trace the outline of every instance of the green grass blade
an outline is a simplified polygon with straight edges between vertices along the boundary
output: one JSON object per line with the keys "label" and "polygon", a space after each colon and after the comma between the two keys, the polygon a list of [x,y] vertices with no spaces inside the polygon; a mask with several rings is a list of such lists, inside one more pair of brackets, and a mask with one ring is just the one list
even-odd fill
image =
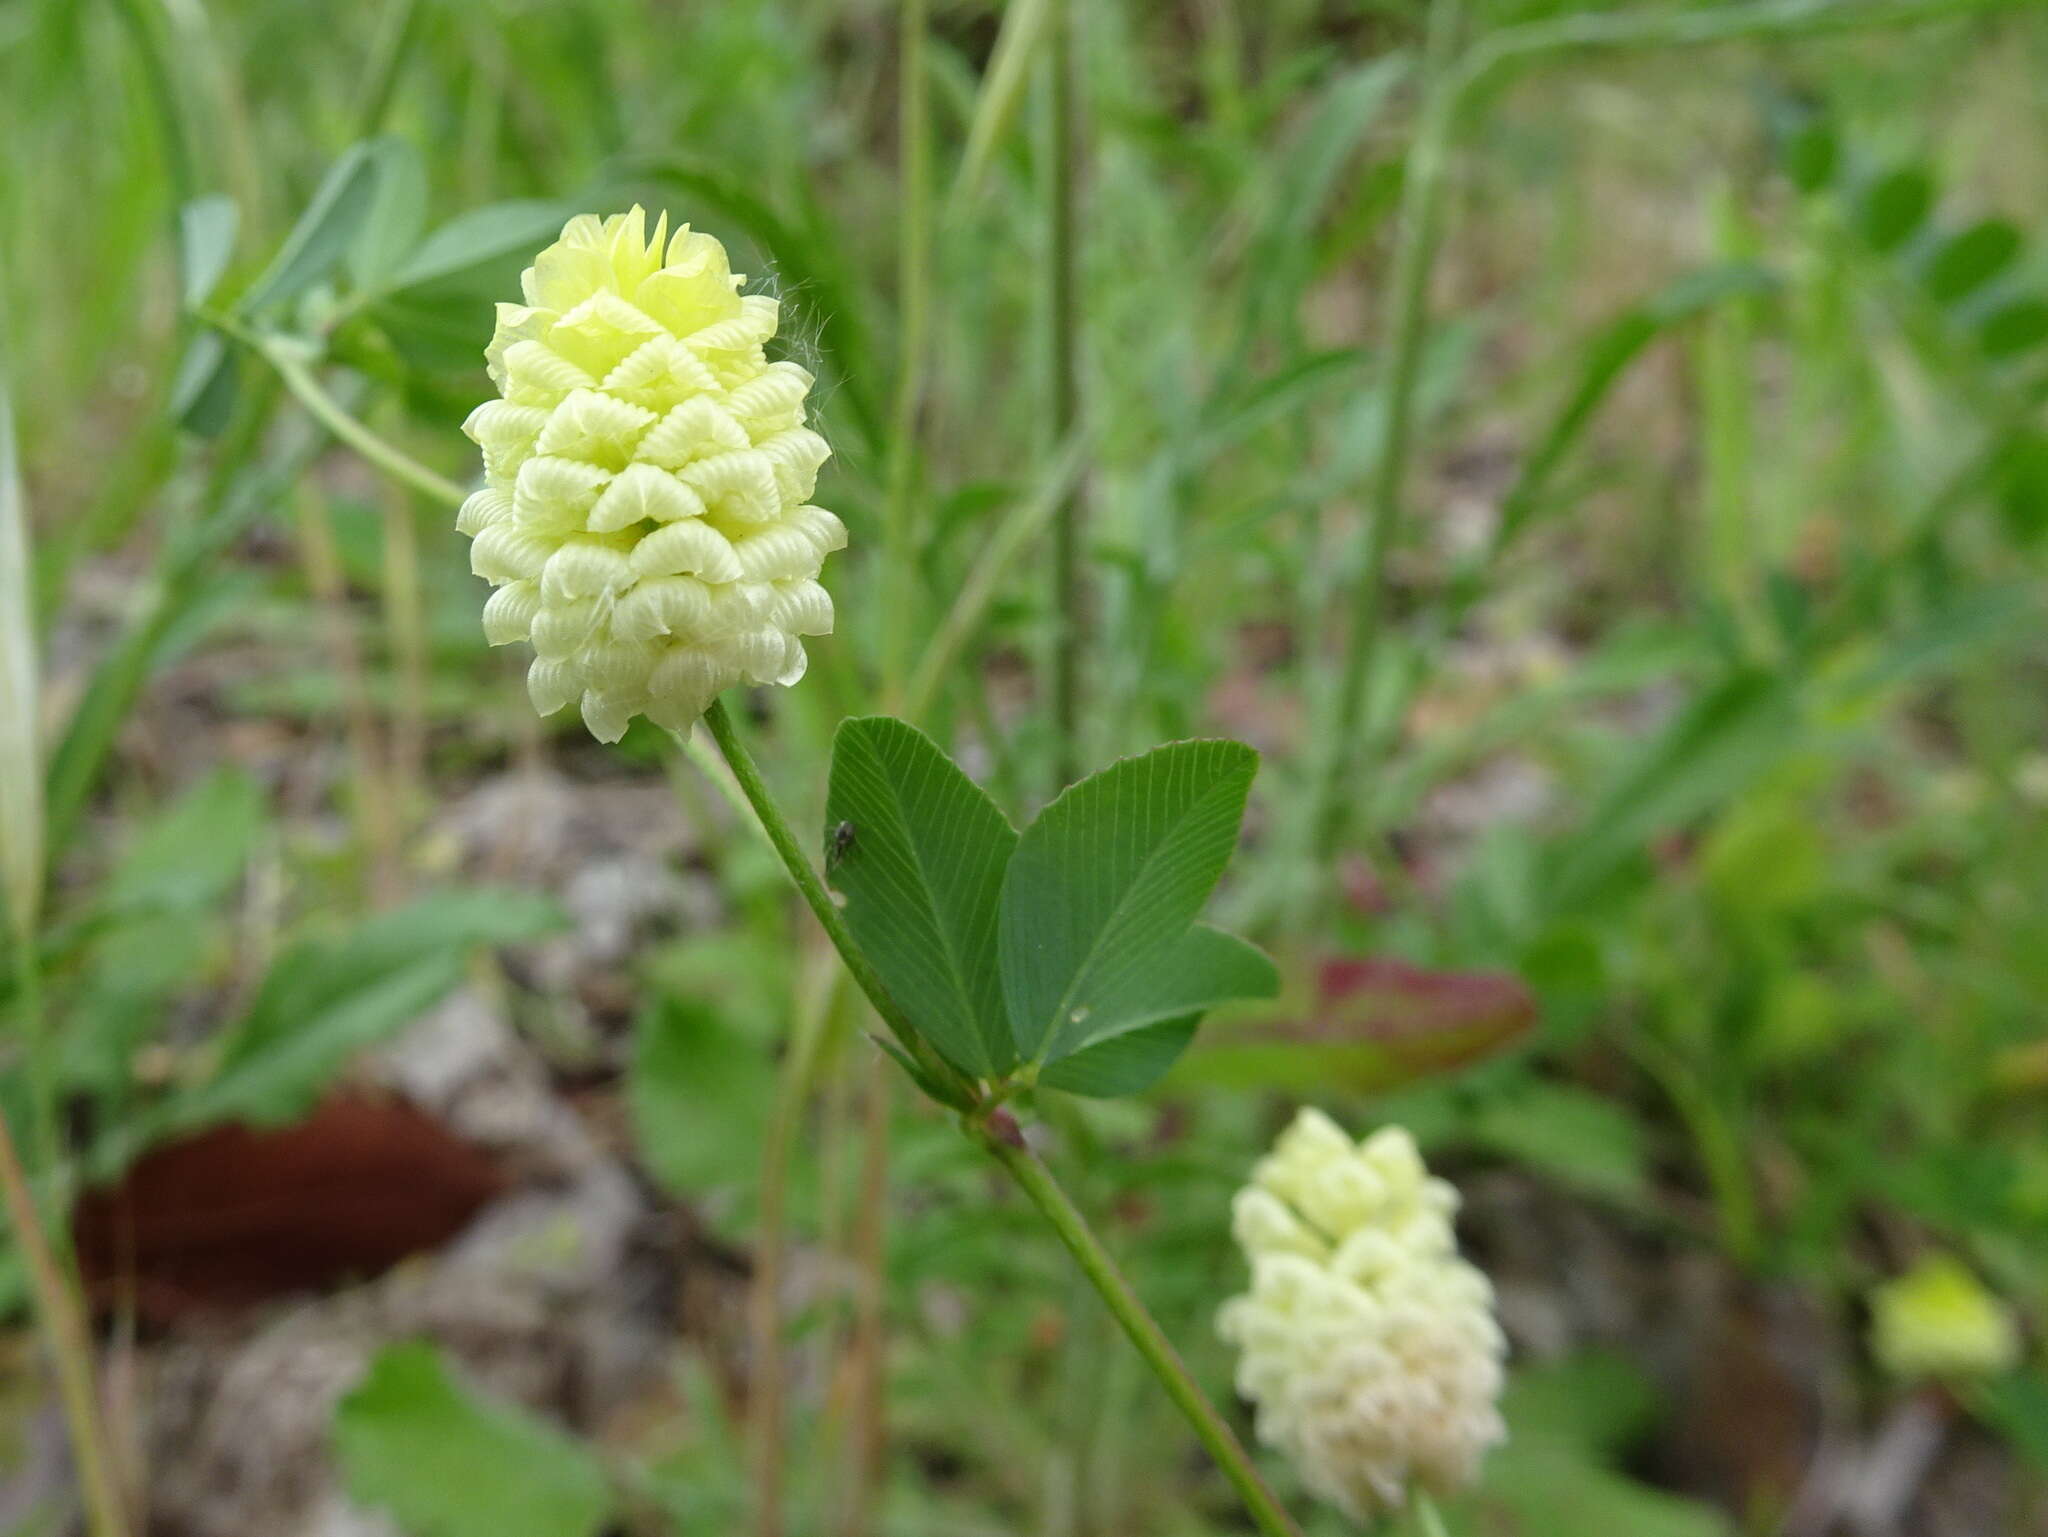
{"label": "green grass blade", "polygon": [[6,914],[18,935],[33,933],[42,893],[45,852],[43,799],[38,752],[38,675],[28,505],[19,470],[9,379],[4,357],[0,357],[0,886],[4,886]]}
{"label": "green grass blade", "polygon": [[1005,8],[1001,29],[976,101],[953,192],[956,203],[976,195],[999,146],[1007,134],[1023,98],[1051,8],[1049,0],[1014,0]]}

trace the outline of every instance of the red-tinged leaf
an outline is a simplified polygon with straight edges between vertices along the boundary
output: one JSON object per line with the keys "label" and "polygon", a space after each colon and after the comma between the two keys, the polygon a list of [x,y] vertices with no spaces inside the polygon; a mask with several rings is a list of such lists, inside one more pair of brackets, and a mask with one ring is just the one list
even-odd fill
{"label": "red-tinged leaf", "polygon": [[1343,958],[1328,959],[1318,968],[1311,1000],[1295,992],[1273,1003],[1228,1009],[1212,1015],[1196,1046],[1174,1075],[1177,1082],[1303,1090],[1337,1085],[1355,1091],[1383,1091],[1467,1065],[1512,1043],[1537,1023],[1537,1004],[1527,985],[1507,973],[1432,971],[1395,958]]}
{"label": "red-tinged leaf", "polygon": [[279,1129],[220,1126],[158,1146],[135,1163],[117,1185],[85,1193],[74,1212],[74,1236],[88,1291],[97,1307],[133,1306],[145,1321],[164,1324],[193,1313],[238,1307],[379,1274],[409,1255],[440,1246],[503,1188],[503,1179],[485,1155],[429,1115],[404,1103],[355,1092],[328,1097],[305,1122]]}

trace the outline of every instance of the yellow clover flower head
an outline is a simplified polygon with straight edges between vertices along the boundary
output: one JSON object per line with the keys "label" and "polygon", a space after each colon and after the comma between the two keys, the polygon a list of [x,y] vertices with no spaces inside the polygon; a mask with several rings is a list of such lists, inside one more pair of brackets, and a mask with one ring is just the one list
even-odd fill
{"label": "yellow clover flower head", "polygon": [[1218,1331],[1240,1351],[1237,1387],[1255,1405],[1258,1435],[1290,1458],[1311,1491],[1361,1522],[1401,1508],[1413,1481],[1444,1494],[1472,1480],[1483,1452],[1506,1434],[1496,1404],[1503,1380],[1504,1338],[1493,1314],[1492,1289],[1482,1273],[1459,1256],[1451,1223],[1458,1199],[1450,1185],[1428,1175],[1410,1134],[1390,1126],[1357,1144],[1322,1112],[1304,1109],[1233,1201],[1234,1235],[1252,1264],[1252,1288],[1223,1307]]}
{"label": "yellow clover flower head", "polygon": [[485,485],[463,505],[457,527],[472,538],[472,570],[495,585],[482,619],[490,643],[532,642],[529,693],[542,715],[575,701],[598,739],[616,741],[636,713],[670,728],[687,728],[719,692],[738,683],[794,684],[807,666],[801,637],[831,632],[833,603],[817,579],[825,555],[846,543],[840,519],[808,501],[829,448],[803,421],[812,376],[790,361],[768,362],[763,346],[778,330],[777,301],[741,292],[720,241],[684,227],[669,237],[665,213],[648,236],[644,211],[574,218],[522,276],[523,304],[501,304],[486,362],[503,398],[478,407],[463,429],[483,450]]}
{"label": "yellow clover flower head", "polygon": [[1935,1377],[1954,1379],[1989,1375],[2009,1369],[2018,1359],[2019,1339],[2011,1311],[1982,1285],[1973,1273],[1952,1256],[1937,1253],[1922,1260],[1910,1271],[1877,1287],[1871,1295],[1872,1347],[1881,1366],[1901,1378]]}

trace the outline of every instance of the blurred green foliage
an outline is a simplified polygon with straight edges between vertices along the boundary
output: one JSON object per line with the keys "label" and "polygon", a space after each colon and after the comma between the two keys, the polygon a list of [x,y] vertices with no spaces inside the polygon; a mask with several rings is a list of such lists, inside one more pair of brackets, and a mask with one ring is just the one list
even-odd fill
{"label": "blurred green foliage", "polygon": [[[1066,1163],[1204,1382],[1228,1386],[1209,1317],[1236,1283],[1224,1238],[1230,1189],[1304,1083],[1353,1123],[1402,1118],[1457,1172],[1537,1179],[1669,1256],[1710,1254],[1747,1283],[1791,1285],[1846,1331],[1864,1290],[1932,1239],[1965,1255],[2038,1331],[2047,1312],[2048,656],[2041,565],[2048,522],[2048,266],[2042,262],[2048,32],[2038,11],[1770,46],[1561,59],[1490,95],[1461,138],[1417,392],[1419,452],[1369,701],[1376,773],[1342,788],[1351,838],[1312,854],[1355,898],[1293,923],[1302,854],[1285,834],[1317,750],[1302,721],[1338,673],[1327,635],[1385,407],[1378,309],[1417,109],[1418,6],[1085,5],[1082,301],[1090,607],[1083,740],[1059,745],[1030,680],[1058,625],[1038,544],[1007,569],[923,719],[1019,826],[1048,798],[1057,747],[1093,765],[1185,735],[1243,735],[1266,755],[1223,915],[1280,957],[1290,1005],[1329,958],[1395,955],[1438,974],[1519,976],[1541,1024],[1417,1066],[1343,1074],[1270,1014],[1138,1105],[1048,1101]],[[459,982],[477,948],[529,941],[556,922],[545,898],[459,888],[436,841],[436,804],[543,755],[582,779],[623,771],[557,723],[541,727],[475,630],[479,595],[442,510],[373,484],[282,393],[248,337],[288,338],[342,404],[445,476],[463,480],[491,309],[566,212],[642,201],[714,231],[783,303],[788,350],[814,372],[834,460],[819,494],[853,530],[836,582],[843,628],[774,711],[770,773],[820,828],[833,728],[876,703],[888,388],[898,366],[893,11],[874,3],[202,5],[24,0],[0,14],[0,125],[18,153],[0,188],[0,316],[31,501],[49,691],[52,900],[39,954],[83,1176],[109,1174],[153,1136],[228,1116],[278,1120]],[[1223,1530],[1229,1500],[1053,1252],[943,1125],[899,1106],[889,1127],[887,1531],[1013,1531],[1049,1504],[1072,1534]],[[998,520],[1059,479],[1045,404],[1042,94],[1031,81],[956,189],[1001,17],[980,1],[935,6],[928,58],[938,152],[929,379],[917,421],[918,635],[938,629]],[[522,996],[520,1020],[562,1067],[611,1073],[652,1179],[746,1240],[802,938],[757,849],[685,784],[725,901],[721,925],[638,954],[631,1044],[594,1042],[575,998]],[[1727,1531],[1723,1518],[1620,1473],[1671,1405],[1652,1374],[1580,1354],[1524,1369],[1509,1410],[1518,1436],[1453,1523],[1472,1534]],[[584,1456],[401,1351],[343,1411],[352,1484],[422,1532],[464,1530],[404,1448],[444,1433],[480,1467],[511,1446],[579,1519],[603,1508]],[[839,1009],[817,1026],[818,1108],[789,1200],[797,1239],[846,1258],[858,1196],[858,1027]],[[643,1456],[646,1497],[684,1524],[739,1519],[743,1432],[694,1365],[677,1436]],[[2040,1510],[2048,1400],[2035,1363],[1970,1400],[2032,1473],[2010,1529]],[[787,1474],[800,1515],[830,1508],[852,1410],[803,1406]],[[854,1304],[830,1289],[790,1325],[803,1360],[834,1361]],[[1622,7],[1473,0],[1463,37]],[[343,757],[362,717],[418,750],[373,775]],[[301,503],[322,504],[335,572]],[[627,739],[645,774],[666,744]],[[27,1095],[11,1052],[0,1097]]]}

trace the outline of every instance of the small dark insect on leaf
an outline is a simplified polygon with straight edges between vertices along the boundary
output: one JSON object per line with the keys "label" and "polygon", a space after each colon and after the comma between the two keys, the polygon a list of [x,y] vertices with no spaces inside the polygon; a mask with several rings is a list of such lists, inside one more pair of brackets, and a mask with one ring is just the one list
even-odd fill
{"label": "small dark insect on leaf", "polygon": [[826,859],[826,867],[828,872],[836,868],[845,855],[853,846],[856,840],[856,827],[852,821],[841,821],[832,829]]}

